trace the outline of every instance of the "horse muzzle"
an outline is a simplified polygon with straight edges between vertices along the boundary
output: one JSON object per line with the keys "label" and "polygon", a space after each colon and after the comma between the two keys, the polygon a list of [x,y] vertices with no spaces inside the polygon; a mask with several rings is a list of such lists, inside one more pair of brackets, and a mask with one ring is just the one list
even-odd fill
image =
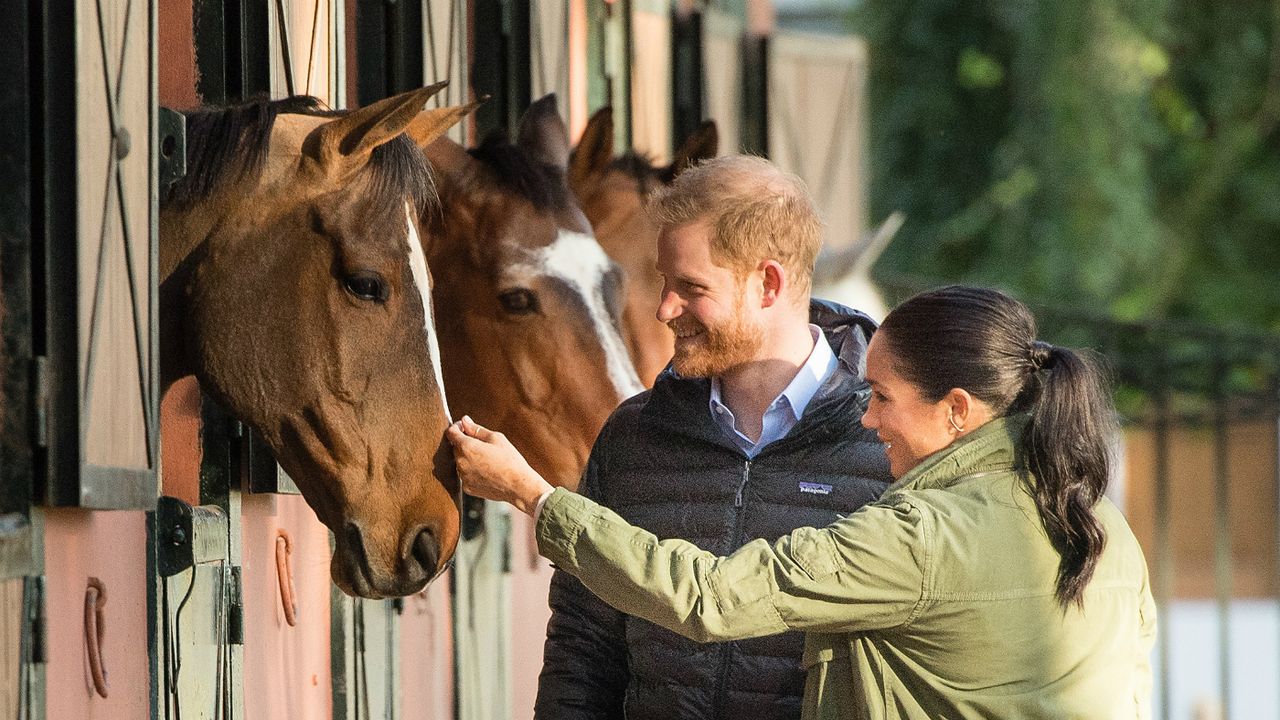
{"label": "horse muzzle", "polygon": [[335,584],[348,594],[371,599],[405,596],[419,591],[441,572],[441,547],[432,528],[419,526],[405,534],[396,545],[397,551],[393,557],[383,557],[370,550],[379,546],[367,540],[365,534],[355,522],[347,522],[336,544],[331,570]]}

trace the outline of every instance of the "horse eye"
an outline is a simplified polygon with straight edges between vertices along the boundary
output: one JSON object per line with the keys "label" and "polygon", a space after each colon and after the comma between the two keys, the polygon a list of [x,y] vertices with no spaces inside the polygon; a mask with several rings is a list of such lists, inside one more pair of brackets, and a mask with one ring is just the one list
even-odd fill
{"label": "horse eye", "polygon": [[506,312],[513,315],[525,315],[534,313],[538,311],[538,302],[536,296],[531,290],[520,288],[503,292],[499,296],[499,301]]}
{"label": "horse eye", "polygon": [[379,275],[369,272],[350,274],[344,280],[344,284],[347,290],[360,299],[381,302],[386,302],[388,295],[386,285]]}

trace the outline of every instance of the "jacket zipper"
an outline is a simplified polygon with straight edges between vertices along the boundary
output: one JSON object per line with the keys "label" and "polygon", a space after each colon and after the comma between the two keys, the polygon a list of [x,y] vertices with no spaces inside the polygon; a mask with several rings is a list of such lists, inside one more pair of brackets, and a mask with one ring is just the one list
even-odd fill
{"label": "jacket zipper", "polygon": [[[745,490],[750,480],[751,460],[746,458],[743,462],[742,475],[735,495],[734,506],[736,511],[734,528],[730,552],[741,546],[744,522],[744,498]],[[725,706],[727,695],[726,685],[730,668],[730,662],[733,649],[732,643],[725,643],[720,652],[720,671],[714,696],[716,710],[715,715],[719,718],[725,718]]]}
{"label": "jacket zipper", "polygon": [[[735,497],[734,508],[742,508],[743,504],[743,497],[745,488],[750,478],[750,472],[751,460],[745,460],[743,466],[743,473]],[[738,535],[741,531],[741,511],[737,515],[734,540],[735,544],[739,541]]]}

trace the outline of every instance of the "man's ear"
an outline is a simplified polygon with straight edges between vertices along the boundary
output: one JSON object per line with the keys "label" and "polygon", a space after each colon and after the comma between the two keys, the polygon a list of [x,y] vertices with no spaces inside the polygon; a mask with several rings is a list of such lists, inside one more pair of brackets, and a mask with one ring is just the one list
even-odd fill
{"label": "man's ear", "polygon": [[763,287],[762,300],[762,307],[771,307],[782,299],[789,286],[789,280],[784,267],[777,260],[766,260],[759,263],[757,271],[761,274]]}

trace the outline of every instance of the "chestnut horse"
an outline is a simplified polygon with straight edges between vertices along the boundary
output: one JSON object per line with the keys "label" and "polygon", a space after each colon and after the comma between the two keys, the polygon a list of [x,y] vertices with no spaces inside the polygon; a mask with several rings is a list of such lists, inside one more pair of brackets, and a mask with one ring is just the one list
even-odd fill
{"label": "chestnut horse", "polygon": [[630,354],[640,378],[649,387],[669,362],[674,350],[674,335],[655,315],[664,283],[656,267],[658,231],[643,210],[648,194],[662,184],[671,182],[684,169],[717,153],[718,136],[714,122],[706,121],[683,143],[670,166],[656,167],[641,155],[613,156],[613,122],[611,108],[604,108],[592,116],[573,155],[569,171],[570,184],[605,251],[626,272],[627,286],[623,327]]}
{"label": "chestnut horse", "polygon": [[160,217],[161,364],[164,389],[181,377],[194,373],[205,391],[261,435],[337,542],[330,569],[334,582],[346,592],[372,599],[419,591],[446,566],[459,534],[458,485],[443,432],[449,421],[441,380],[423,232],[429,215],[436,213],[429,167],[421,150],[471,108],[421,109],[442,84],[398,95],[349,113],[321,112],[313,98],[297,98],[188,113],[187,175],[166,191]]}
{"label": "chestnut horse", "polygon": [[623,275],[596,241],[565,180],[570,148],[566,129],[552,95],[534,103],[522,117],[516,143],[495,135],[469,151],[443,137],[426,150],[438,180],[442,212],[429,258],[437,282],[433,296],[439,313],[444,377],[454,415],[465,413],[509,436],[541,474],[555,484],[575,488],[596,435],[613,409],[624,399],[642,390],[619,331]]}

